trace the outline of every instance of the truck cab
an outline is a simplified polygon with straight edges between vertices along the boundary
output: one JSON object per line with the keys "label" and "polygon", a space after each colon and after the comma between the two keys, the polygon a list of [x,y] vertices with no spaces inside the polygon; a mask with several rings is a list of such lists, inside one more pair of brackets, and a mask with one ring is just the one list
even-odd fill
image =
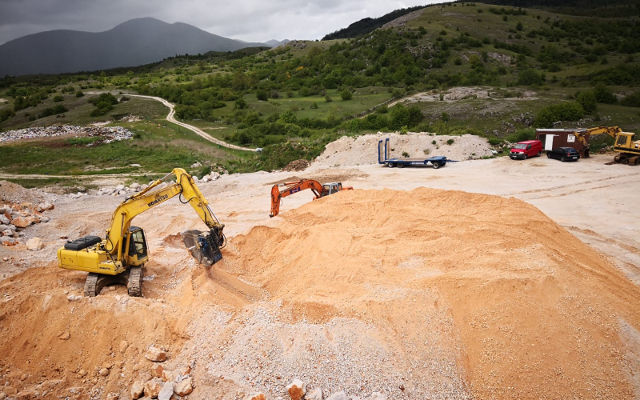
{"label": "truck cab", "polygon": [[541,140],[529,140],[527,141],[523,141],[516,143],[510,151],[509,156],[512,159],[519,159],[523,160],[533,156],[537,156],[541,154],[543,149]]}

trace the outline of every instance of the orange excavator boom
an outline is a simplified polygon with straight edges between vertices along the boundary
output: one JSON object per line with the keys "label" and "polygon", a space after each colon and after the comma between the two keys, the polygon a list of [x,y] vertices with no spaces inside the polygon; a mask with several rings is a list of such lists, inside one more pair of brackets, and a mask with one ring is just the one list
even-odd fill
{"label": "orange excavator boom", "polygon": [[296,182],[287,182],[283,183],[284,189],[280,191],[280,185],[274,184],[271,190],[271,208],[270,217],[278,216],[281,198],[285,197],[303,190],[309,189],[313,192],[315,196],[314,200],[343,190],[353,190],[353,187],[343,187],[341,182],[338,182],[322,184],[315,180],[307,179],[303,179]]}

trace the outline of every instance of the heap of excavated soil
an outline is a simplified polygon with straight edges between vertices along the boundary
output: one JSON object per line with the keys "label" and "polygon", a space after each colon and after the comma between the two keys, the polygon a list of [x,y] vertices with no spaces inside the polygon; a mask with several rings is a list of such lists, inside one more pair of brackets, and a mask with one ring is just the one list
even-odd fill
{"label": "heap of excavated soil", "polygon": [[[108,289],[97,298],[81,298],[84,274],[49,266],[31,269],[0,282],[0,390],[21,398],[104,398],[110,392],[126,399],[133,381],[149,379],[152,363],[142,357],[149,344],[164,347],[170,352],[166,370],[191,365],[195,389],[189,399],[236,399],[261,390],[271,399],[286,396],[284,387],[296,377],[328,393],[344,390],[350,396],[368,397],[377,390],[391,399],[633,398],[638,392],[640,333],[639,289],[597,253],[527,203],[511,198],[421,188],[410,192],[359,190],[341,192],[283,213],[268,226],[256,226],[246,234],[230,238],[221,262],[208,269],[196,266],[174,231],[184,217],[162,214],[143,222],[149,233],[151,257],[143,287],[145,298],[127,298],[125,288]],[[107,377],[98,373],[108,368]]]}
{"label": "heap of excavated soil", "polygon": [[[640,325],[639,290],[605,259],[527,203],[516,199],[451,191],[417,189],[411,192],[354,190],[330,196],[283,214],[284,221],[276,227],[259,226],[232,241],[233,254],[226,254],[225,268],[269,291],[272,301],[281,301],[293,320],[319,324],[335,324],[345,318],[363,322],[367,326],[351,331],[355,338],[347,355],[357,356],[363,347],[385,355],[348,360],[350,373],[367,379],[370,388],[386,392],[391,398],[464,397],[466,390],[474,398],[632,398],[635,367],[629,357],[638,351],[626,347],[624,336],[637,343]],[[332,374],[323,365],[342,370],[319,354],[313,367],[299,369],[309,374]],[[401,378],[404,392],[383,385]],[[288,360],[277,358],[260,358],[261,365]],[[240,374],[242,367],[226,361],[227,369]],[[368,360],[380,362],[380,370],[371,370]],[[259,329],[251,340],[263,343]],[[222,369],[224,358],[210,368]],[[357,343],[366,336],[368,342]]]}
{"label": "heap of excavated soil", "polygon": [[[458,161],[472,159],[476,159],[492,155],[491,147],[485,138],[467,134],[458,136],[442,135],[437,135],[429,133],[410,133],[404,135],[395,133],[383,133],[364,135],[356,137],[349,137],[345,136],[327,145],[323,153],[315,159],[313,165],[327,167],[377,164],[378,160],[378,140],[389,138],[389,158],[427,158],[433,156],[445,156],[449,159]],[[446,144],[450,140],[454,141],[450,144]]]}

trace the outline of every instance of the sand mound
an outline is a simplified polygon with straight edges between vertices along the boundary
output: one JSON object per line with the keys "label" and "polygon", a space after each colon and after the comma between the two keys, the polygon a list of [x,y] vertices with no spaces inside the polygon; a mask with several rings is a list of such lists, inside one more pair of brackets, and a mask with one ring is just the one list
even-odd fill
{"label": "sand mound", "polygon": [[[630,367],[618,333],[620,321],[640,328],[640,315],[636,307],[640,292],[601,256],[525,202],[492,196],[424,189],[409,192],[387,190],[342,192],[283,214],[284,222],[276,227],[255,227],[249,234],[233,239],[234,255],[226,254],[225,267],[247,280],[260,284],[289,311],[292,322],[337,324],[337,317],[367,322],[367,328],[351,330],[355,343],[366,334],[372,355],[384,347],[382,370],[374,373],[373,387],[393,397],[464,397],[466,389],[460,380],[465,380],[473,398],[628,398],[633,394],[628,374]],[[402,393],[384,385],[397,381],[398,374],[406,379]],[[365,370],[366,360],[351,359],[353,375]],[[226,365],[237,374],[242,367],[221,361],[213,369]],[[354,354],[359,352],[357,344],[351,343]],[[323,354],[315,361],[323,366]],[[314,370],[301,369],[311,376]],[[272,362],[285,362],[277,357]],[[260,361],[269,365],[269,358]]]}
{"label": "sand mound", "polygon": [[[339,166],[377,164],[377,146],[380,139],[390,138],[390,157],[403,158],[407,153],[409,158],[424,158],[439,155],[455,160],[465,160],[484,157],[492,155],[491,148],[486,139],[473,135],[450,136],[446,135],[437,135],[426,133],[410,133],[403,135],[392,133],[380,133],[353,137],[345,136],[327,145],[324,152],[314,160],[314,166],[324,166],[328,167]],[[447,144],[448,140],[453,140],[452,144]]]}
{"label": "sand mound", "polygon": [[0,180],[0,202],[19,203],[35,203],[43,201],[45,199],[45,195],[41,192],[35,189],[27,189],[17,184],[4,180]]}
{"label": "sand mound", "polygon": [[[59,269],[53,265],[31,269],[0,282],[0,378],[5,383],[1,391],[19,398],[105,398],[109,392],[126,399],[132,381],[148,379],[152,363],[142,356],[149,344],[168,348],[167,370],[191,364],[196,389],[189,399],[244,399],[249,392],[263,391],[271,398],[284,397],[284,387],[296,377],[328,393],[343,390],[364,399],[376,390],[392,399],[633,398],[639,371],[640,313],[637,308],[640,291],[598,254],[525,202],[500,197],[420,188],[411,192],[358,190],[342,192],[285,212],[269,226],[256,226],[247,233],[230,239],[221,261],[210,268],[197,266],[174,234],[185,221],[183,216],[169,215],[150,219],[151,261],[147,263],[143,298],[128,298],[124,286],[108,290],[93,300],[81,296],[85,274]],[[107,377],[97,373],[108,368]]]}

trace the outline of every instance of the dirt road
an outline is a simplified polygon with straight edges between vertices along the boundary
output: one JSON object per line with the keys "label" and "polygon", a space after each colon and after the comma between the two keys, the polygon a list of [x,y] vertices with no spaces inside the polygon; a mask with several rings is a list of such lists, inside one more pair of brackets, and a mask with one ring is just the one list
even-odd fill
{"label": "dirt road", "polygon": [[253,149],[228,143],[219,139],[213,137],[199,128],[189,124],[179,121],[175,117],[175,105],[160,97],[143,95],[133,94],[126,94],[129,96],[150,99],[161,102],[164,105],[169,108],[169,112],[165,120],[190,130],[209,142],[228,148],[238,150],[256,152],[260,150],[256,148]]}

